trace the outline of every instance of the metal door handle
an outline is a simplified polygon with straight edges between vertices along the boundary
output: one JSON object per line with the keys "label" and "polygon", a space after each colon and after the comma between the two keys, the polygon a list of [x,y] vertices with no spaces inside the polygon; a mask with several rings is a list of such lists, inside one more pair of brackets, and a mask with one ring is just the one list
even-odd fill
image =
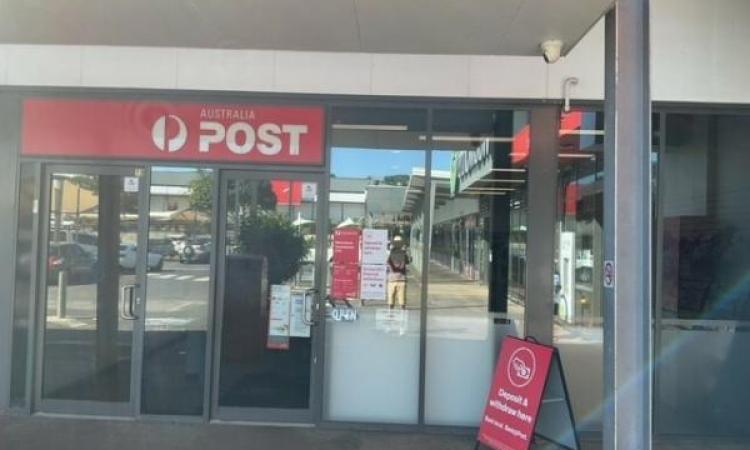
{"label": "metal door handle", "polygon": [[[317,326],[317,321],[313,320],[307,320],[308,314],[308,296],[313,299],[313,303],[317,304],[316,299],[317,301],[317,290],[312,289],[305,292],[304,296],[303,309],[303,321],[304,325],[309,326]],[[309,316],[312,318],[312,311]]]}
{"label": "metal door handle", "polygon": [[120,317],[125,320],[135,320],[138,318],[134,313],[133,301],[136,285],[125,285],[121,287],[120,296],[121,305],[120,312]]}

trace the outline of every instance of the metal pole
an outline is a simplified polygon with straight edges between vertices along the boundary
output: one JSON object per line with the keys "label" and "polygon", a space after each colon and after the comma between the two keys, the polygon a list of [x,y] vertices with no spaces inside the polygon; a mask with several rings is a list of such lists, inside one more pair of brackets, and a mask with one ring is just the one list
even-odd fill
{"label": "metal pole", "polygon": [[66,268],[62,268],[58,273],[57,300],[57,311],[56,317],[60,319],[65,318],[67,313],[67,300],[68,278],[68,271]]}
{"label": "metal pole", "polygon": [[556,107],[537,107],[531,111],[531,152],[528,165],[528,219],[529,227],[527,233],[527,271],[525,321],[525,336],[532,336],[542,343],[553,344],[554,304],[554,269],[558,159],[557,154],[558,146],[560,109]]}
{"label": "metal pole", "polygon": [[606,125],[605,158],[605,273],[608,261],[613,262],[614,277],[612,282],[605,284],[604,333],[605,377],[604,448],[608,450],[648,450],[652,449],[651,260],[651,117],[649,67],[649,0],[616,0],[614,10],[607,14],[605,38],[605,102]]}

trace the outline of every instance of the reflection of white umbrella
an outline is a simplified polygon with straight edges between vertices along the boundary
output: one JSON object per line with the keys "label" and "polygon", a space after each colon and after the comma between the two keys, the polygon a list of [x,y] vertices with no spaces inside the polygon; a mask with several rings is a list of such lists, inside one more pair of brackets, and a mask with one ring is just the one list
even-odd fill
{"label": "reflection of white umbrella", "polygon": [[358,223],[354,221],[351,217],[349,217],[343,221],[339,224],[338,224],[336,228],[359,227],[358,226],[360,225]]}
{"label": "reflection of white umbrella", "polygon": [[313,220],[306,219],[301,217],[299,217],[294,221],[293,220],[292,225],[299,227],[300,226],[315,223]]}

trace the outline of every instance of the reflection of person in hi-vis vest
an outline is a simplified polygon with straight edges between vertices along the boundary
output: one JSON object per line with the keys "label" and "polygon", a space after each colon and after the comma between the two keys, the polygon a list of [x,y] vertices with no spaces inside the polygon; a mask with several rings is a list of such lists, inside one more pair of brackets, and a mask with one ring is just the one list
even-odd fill
{"label": "reflection of person in hi-vis vest", "polygon": [[407,266],[410,262],[410,259],[404,247],[404,243],[402,237],[398,235],[393,238],[391,250],[388,259],[388,308],[392,308],[397,301],[401,308],[405,310],[406,304]]}

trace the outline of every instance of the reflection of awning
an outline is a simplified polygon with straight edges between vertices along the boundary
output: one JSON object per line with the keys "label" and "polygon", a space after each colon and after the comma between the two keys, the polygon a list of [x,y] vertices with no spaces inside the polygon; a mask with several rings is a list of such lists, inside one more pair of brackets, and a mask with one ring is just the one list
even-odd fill
{"label": "reflection of awning", "polygon": [[329,198],[330,203],[343,203],[364,204],[366,200],[366,195],[364,192],[360,193],[344,192],[331,192]]}
{"label": "reflection of awning", "polygon": [[[197,222],[210,222],[210,217],[206,213],[190,210],[192,209],[182,209],[184,210],[166,211],[151,211],[149,217],[152,222],[172,222],[176,223]],[[91,212],[87,213],[82,213],[78,216],[81,220],[90,221],[97,220],[99,215],[98,212]],[[137,221],[139,216],[138,214],[125,213],[120,215],[120,220],[125,221]]]}
{"label": "reflection of awning", "polygon": [[347,218],[336,226],[336,228],[359,227],[360,225],[356,222],[350,217],[347,217]]}
{"label": "reflection of awning", "polygon": [[[425,168],[414,168],[410,176],[403,202],[402,210],[407,213],[414,213],[416,209],[422,205],[422,200],[424,196],[425,184]],[[442,170],[432,170],[432,181],[435,187],[436,197],[436,202],[441,202],[444,197],[450,196],[449,182],[450,178],[450,172]]]}
{"label": "reflection of awning", "polygon": [[299,217],[297,219],[292,222],[292,225],[298,227],[304,225],[311,224],[315,223],[315,221]]}

